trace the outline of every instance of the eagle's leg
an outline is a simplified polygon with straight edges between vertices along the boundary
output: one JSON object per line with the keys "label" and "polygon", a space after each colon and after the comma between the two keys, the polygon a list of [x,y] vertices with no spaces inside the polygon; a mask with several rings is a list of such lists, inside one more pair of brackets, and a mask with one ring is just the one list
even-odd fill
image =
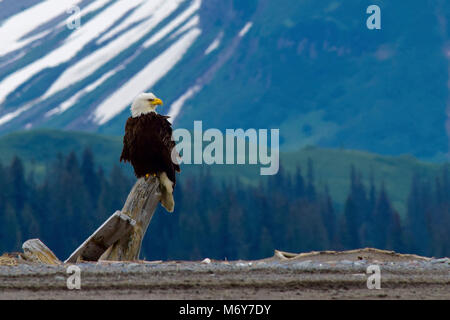
{"label": "eagle's leg", "polygon": [[168,178],[166,173],[161,171],[158,175],[160,181],[161,199],[160,201],[163,207],[169,212],[173,212],[174,208],[173,187],[173,182]]}

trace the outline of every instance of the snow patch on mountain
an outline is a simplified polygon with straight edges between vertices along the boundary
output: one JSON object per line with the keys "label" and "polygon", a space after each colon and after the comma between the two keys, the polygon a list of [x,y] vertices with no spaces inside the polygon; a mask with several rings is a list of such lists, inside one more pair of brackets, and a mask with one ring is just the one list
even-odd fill
{"label": "snow patch on mountain", "polygon": [[183,25],[170,36],[169,39],[173,39],[177,37],[181,34],[191,29],[199,24],[200,20],[200,19],[199,15],[195,15],[190,19]]}
{"label": "snow patch on mountain", "polygon": [[220,32],[219,34],[208,47],[203,54],[208,55],[219,47],[220,44],[223,37],[223,32]]}
{"label": "snow patch on mountain", "polygon": [[139,6],[135,8],[132,14],[126,18],[126,19],[110,30],[98,40],[97,39],[97,44],[101,44],[106,41],[109,40],[122,31],[125,30],[135,23],[141,22],[143,20],[148,18],[154,14],[156,10],[163,5],[165,0],[161,0],[143,1],[141,0]]}
{"label": "snow patch on mountain", "polygon": [[82,59],[66,70],[52,85],[43,96],[48,97],[78,82],[84,79],[92,74],[102,66],[122,52],[124,50],[128,48],[141,39],[154,28],[163,20],[177,9],[179,2],[174,0],[164,0],[163,5],[157,8],[156,11],[152,11],[152,16],[140,23],[103,47],[95,51],[91,54]]}
{"label": "snow patch on mountain", "polygon": [[192,98],[195,94],[199,92],[202,88],[200,85],[194,85],[194,86],[190,88],[180,97],[175,101],[172,104],[169,112],[168,115],[170,117],[169,121],[172,123],[175,121],[181,110],[187,100]]}
{"label": "snow patch on mountain", "polygon": [[45,115],[45,117],[50,117],[54,115],[60,114],[66,111],[75,104],[79,101],[79,99],[88,93],[93,91],[97,88],[117,72],[119,68],[117,68],[108,72],[101,77],[93,83],[78,92],[73,96],[67,100],[63,102],[60,106],[49,111]]}
{"label": "snow patch on mountain", "polygon": [[247,22],[245,26],[241,29],[239,33],[239,37],[244,37],[251,28],[253,25],[254,24],[250,21],[251,22]]}
{"label": "snow patch on mountain", "polygon": [[7,96],[32,77],[44,69],[57,66],[70,60],[88,43],[99,36],[103,31],[107,30],[122,16],[124,11],[131,8],[141,1],[139,0],[129,0],[125,1],[120,1],[115,3],[93,18],[72,33],[62,45],[47,55],[37,60],[7,77],[0,82],[0,104],[4,102]]}
{"label": "snow patch on mountain", "polygon": [[[192,4],[184,11],[170,22],[163,28],[152,37],[143,44],[143,47],[147,48],[159,41],[166,36],[185,21],[200,8],[201,0],[194,0]],[[197,22],[196,26],[198,24],[198,20]]]}
{"label": "snow patch on mountain", "polygon": [[156,58],[151,61],[148,65],[132,78],[124,85],[111,95],[98,106],[93,116],[94,122],[100,125],[105,124],[128,107],[136,96],[140,93],[148,90],[174,67],[181,59],[197,38],[201,33],[200,28],[195,28],[187,33]]}
{"label": "snow patch on mountain", "polygon": [[0,57],[23,47],[32,41],[35,37],[26,39],[23,38],[32,31],[36,29],[41,25],[64,13],[68,8],[81,2],[81,0],[47,0],[29,8],[11,17],[2,23],[0,30],[0,38],[2,42],[2,46],[0,48]]}
{"label": "snow patch on mountain", "polygon": [[12,112],[6,114],[1,117],[0,118],[0,126],[8,122],[17,117],[24,112],[28,110],[32,107],[33,103],[29,103],[19,108]]}
{"label": "snow patch on mountain", "polygon": [[[63,125],[67,126],[73,125],[78,128],[82,116],[83,124],[102,126],[123,112],[130,104],[135,96],[144,91],[151,91],[153,86],[175,68],[202,33],[200,26],[200,10],[203,0],[105,0],[77,1],[61,0],[49,16],[42,11],[47,8],[40,3],[3,21],[17,27],[22,22],[24,13],[34,24],[23,24],[10,39],[12,44],[17,43],[23,48],[0,59],[0,67],[5,68],[20,62],[30,52],[31,58],[0,81],[0,126],[4,131],[18,124],[22,129],[25,122],[34,127],[50,123],[60,115],[72,108],[76,108],[73,119]],[[203,87],[203,80],[211,78],[216,69],[212,67],[206,74],[206,78],[202,77],[192,84],[193,77],[187,77],[187,88],[179,88],[185,93],[180,96],[166,109],[172,121],[176,119],[185,103],[199,92]],[[69,9],[75,4],[80,6],[81,27],[68,33],[66,23],[74,17]],[[63,32],[69,34],[43,55],[35,55],[32,49],[46,45],[46,41],[54,39]],[[37,81],[28,82],[35,77],[43,75],[44,70],[54,77],[43,94],[33,90],[41,90]],[[219,48],[224,34],[222,30],[205,52],[202,44],[198,53],[199,58]],[[45,15],[45,19],[30,18],[30,12],[36,15]],[[66,67],[60,72],[45,69],[62,66]],[[97,72],[108,63],[112,65],[104,72]],[[125,52],[124,58],[120,60],[113,60]],[[9,109],[9,102],[14,102],[14,108]],[[0,25],[0,35],[4,32],[3,25]],[[140,69],[134,73],[127,70],[136,70],[136,64]],[[29,100],[29,92],[36,97]],[[95,13],[87,19],[87,14]],[[81,106],[80,101],[88,101]],[[56,0],[47,0],[49,4]],[[156,46],[160,42],[162,47]],[[120,72],[120,77],[115,76]]]}

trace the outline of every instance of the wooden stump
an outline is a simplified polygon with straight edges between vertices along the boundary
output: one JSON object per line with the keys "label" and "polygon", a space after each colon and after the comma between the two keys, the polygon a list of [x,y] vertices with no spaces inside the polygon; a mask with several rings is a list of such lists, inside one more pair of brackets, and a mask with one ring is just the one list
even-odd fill
{"label": "wooden stump", "polygon": [[116,261],[129,261],[138,260],[143,239],[147,229],[160,200],[161,195],[158,178],[152,177],[146,181],[144,178],[137,180],[128,197],[122,210],[117,212],[112,216],[100,227],[78,248],[71,255],[65,262],[68,263],[75,263],[81,260],[88,261],[97,261],[101,260]]}
{"label": "wooden stump", "polygon": [[101,256],[99,260],[127,261],[138,260],[143,239],[147,229],[160,200],[161,194],[159,187],[159,181],[157,177],[153,177],[147,180],[140,178],[136,183],[131,191],[121,212],[136,222],[132,229],[126,235],[122,237]]}
{"label": "wooden stump", "polygon": [[109,218],[89,237],[75,250],[65,262],[68,263],[75,263],[82,260],[85,261],[98,261],[104,252],[121,238],[128,235],[128,234],[132,229],[136,222],[132,219],[118,211]]}
{"label": "wooden stump", "polygon": [[31,239],[22,244],[22,248],[24,252],[23,257],[28,261],[36,263],[55,265],[61,264],[61,262],[49,248],[38,239]]}

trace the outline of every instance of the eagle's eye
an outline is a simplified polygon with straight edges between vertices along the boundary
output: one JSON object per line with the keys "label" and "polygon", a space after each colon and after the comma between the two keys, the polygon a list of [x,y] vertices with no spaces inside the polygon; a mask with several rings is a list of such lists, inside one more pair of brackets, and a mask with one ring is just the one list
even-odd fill
{"label": "eagle's eye", "polygon": [[155,99],[151,98],[147,100],[150,102],[155,101],[153,100]]}

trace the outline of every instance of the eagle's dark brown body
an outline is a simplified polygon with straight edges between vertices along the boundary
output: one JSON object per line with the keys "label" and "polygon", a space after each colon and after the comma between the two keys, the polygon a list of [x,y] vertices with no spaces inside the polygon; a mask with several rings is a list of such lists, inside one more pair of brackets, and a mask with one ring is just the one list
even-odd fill
{"label": "eagle's dark brown body", "polygon": [[154,112],[152,112],[134,118],[132,117],[128,118],[125,128],[125,134],[123,140],[123,148],[120,161],[130,161],[133,167],[136,177],[140,178],[148,174],[157,174],[162,172],[166,172],[168,178],[175,184],[176,180],[175,173],[180,171],[179,165],[172,162],[171,154],[172,150],[175,146],[175,142],[172,139],[172,128],[167,116],[160,115]]}

